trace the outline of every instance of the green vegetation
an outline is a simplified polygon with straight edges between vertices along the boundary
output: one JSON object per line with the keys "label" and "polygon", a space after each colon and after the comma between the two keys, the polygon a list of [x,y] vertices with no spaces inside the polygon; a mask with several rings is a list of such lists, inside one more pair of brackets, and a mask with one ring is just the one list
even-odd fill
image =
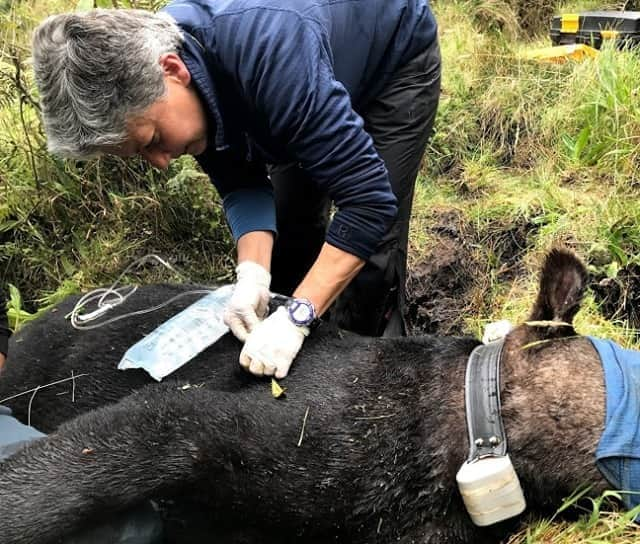
{"label": "green vegetation", "polygon": [[[543,252],[557,243],[570,246],[588,262],[593,287],[576,321],[579,332],[610,337],[629,346],[639,347],[640,310],[634,308],[640,299],[640,204],[638,200],[640,153],[640,52],[605,47],[597,59],[556,65],[524,61],[523,52],[548,45],[547,30],[552,13],[623,7],[640,9],[640,2],[524,0],[433,0],[439,21],[444,70],[443,91],[436,133],[426,157],[416,192],[410,244],[410,321],[415,331],[480,333],[484,323],[497,319],[525,320],[537,287],[536,273]],[[111,158],[86,162],[63,161],[48,155],[38,115],[38,100],[29,66],[29,30],[47,14],[37,9],[38,3],[3,0],[0,9],[0,284],[11,283],[10,320],[17,327],[38,310],[68,294],[112,282],[135,258],[153,252],[164,257],[194,281],[209,282],[229,279],[233,249],[216,194],[190,158],[176,160],[165,174],[137,162]],[[601,501],[596,501],[576,525],[536,521],[509,544],[599,542],[624,543],[638,541],[638,533],[627,514],[603,513]],[[76,1],[46,2],[49,13],[76,8]],[[140,281],[167,279],[155,267],[139,271]],[[162,2],[121,0],[119,6],[156,7]],[[420,305],[435,302],[428,311]]]}
{"label": "green vegetation", "polygon": [[[569,245],[588,262],[596,290],[579,317],[582,332],[611,336],[627,344],[637,344],[637,321],[607,289],[614,288],[619,295],[634,295],[629,272],[638,265],[638,228],[637,174],[640,146],[638,85],[639,53],[605,47],[597,59],[581,63],[541,64],[525,60],[523,53],[533,48],[548,46],[548,16],[539,27],[518,25],[520,9],[531,9],[547,14],[554,2],[477,1],[436,2],[444,61],[443,93],[438,128],[426,158],[413,216],[411,264],[415,267],[443,252],[443,223],[455,223],[457,245],[465,245],[464,258],[448,269],[432,271],[413,292],[410,280],[410,293],[420,295],[430,279],[438,281],[438,274],[458,275],[457,303],[466,310],[455,330],[478,333],[485,322],[498,318],[524,319],[536,289],[535,271],[542,254],[555,243]],[[619,7],[620,3],[566,2],[557,12],[572,12],[599,7]]]}
{"label": "green vegetation", "polygon": [[[611,498],[620,499],[620,494],[610,491],[595,499],[585,499],[584,495],[588,489],[578,490],[573,496],[568,497],[551,519],[537,521],[528,526],[525,530],[509,539],[506,544],[628,544],[632,544],[638,541],[638,531],[632,520],[640,513],[640,506],[627,512],[617,513],[611,509]],[[573,524],[555,521],[555,516],[570,508],[575,509],[582,513],[579,521]]]}

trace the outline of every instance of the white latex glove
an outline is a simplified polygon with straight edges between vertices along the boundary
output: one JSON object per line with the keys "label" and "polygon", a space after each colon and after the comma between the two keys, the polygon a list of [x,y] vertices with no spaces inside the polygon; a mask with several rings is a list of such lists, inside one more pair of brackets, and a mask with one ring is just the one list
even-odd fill
{"label": "white latex glove", "polygon": [[293,361],[302,346],[305,337],[309,335],[309,328],[304,326],[298,326],[290,320],[287,310],[281,306],[272,314],[257,325],[248,337],[241,352],[239,362],[245,369],[258,376],[274,376],[279,379],[286,377]]}
{"label": "white latex glove", "polygon": [[252,261],[244,261],[236,267],[237,280],[231,297],[224,311],[223,318],[224,322],[239,340],[244,341],[252,330],[264,317],[267,311],[270,297],[269,288],[271,277],[270,273],[262,266]]}

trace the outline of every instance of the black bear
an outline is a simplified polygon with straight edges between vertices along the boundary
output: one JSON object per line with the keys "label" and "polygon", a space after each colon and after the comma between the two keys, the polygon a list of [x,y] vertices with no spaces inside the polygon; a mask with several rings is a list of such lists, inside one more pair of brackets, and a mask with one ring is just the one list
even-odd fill
{"label": "black bear", "polygon": [[[205,506],[219,532],[210,542],[410,543],[461,544],[495,542],[510,523],[479,529],[470,520],[456,485],[456,474],[469,450],[465,419],[465,368],[476,339],[451,337],[369,338],[343,332],[323,324],[311,334],[283,385],[287,389],[283,398],[273,398],[270,381],[254,378],[237,365],[241,344],[229,334],[159,384],[140,370],[116,371],[116,366],[125,350],[191,301],[184,299],[163,309],[88,331],[75,331],[64,318],[78,298],[72,297],[13,337],[7,366],[0,379],[0,399],[71,376],[86,375],[7,402],[16,416],[51,435],[31,443],[0,465],[0,543],[44,544],[148,498],[186,497]],[[594,455],[604,428],[606,406],[602,363],[590,340],[577,334],[571,324],[582,298],[586,274],[583,266],[569,251],[553,250],[545,261],[538,298],[528,323],[516,327],[505,339],[501,368],[502,411],[511,458],[520,479],[530,512],[547,513],[583,483],[591,483],[596,494],[608,485],[596,467]],[[190,286],[154,285],[143,287],[119,311],[132,311],[161,303]]]}

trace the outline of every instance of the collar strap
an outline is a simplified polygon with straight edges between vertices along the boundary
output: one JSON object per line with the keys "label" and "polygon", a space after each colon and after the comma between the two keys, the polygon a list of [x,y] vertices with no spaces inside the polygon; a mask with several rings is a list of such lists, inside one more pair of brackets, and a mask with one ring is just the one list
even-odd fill
{"label": "collar strap", "polygon": [[504,341],[500,340],[486,345],[480,345],[474,349],[468,359],[465,382],[465,401],[466,415],[469,439],[469,461],[473,461],[486,456],[505,456],[507,451],[507,442],[501,415],[500,398],[500,362]]}

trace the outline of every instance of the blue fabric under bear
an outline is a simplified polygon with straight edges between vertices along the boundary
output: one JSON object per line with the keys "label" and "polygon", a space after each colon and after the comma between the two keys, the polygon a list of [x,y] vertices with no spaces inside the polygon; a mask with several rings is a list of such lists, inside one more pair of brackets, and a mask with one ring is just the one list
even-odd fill
{"label": "blue fabric under bear", "polygon": [[23,424],[14,418],[13,419],[11,410],[7,407],[0,405],[0,462],[14,453],[24,445],[32,440],[45,436],[45,435],[34,428]]}
{"label": "blue fabric under bear", "polygon": [[606,413],[605,428],[596,451],[596,464],[600,471],[615,489],[630,492],[621,495],[626,506],[630,509],[640,504],[640,352],[625,349],[610,340],[603,340],[589,337],[599,354],[603,364],[606,392]]}

